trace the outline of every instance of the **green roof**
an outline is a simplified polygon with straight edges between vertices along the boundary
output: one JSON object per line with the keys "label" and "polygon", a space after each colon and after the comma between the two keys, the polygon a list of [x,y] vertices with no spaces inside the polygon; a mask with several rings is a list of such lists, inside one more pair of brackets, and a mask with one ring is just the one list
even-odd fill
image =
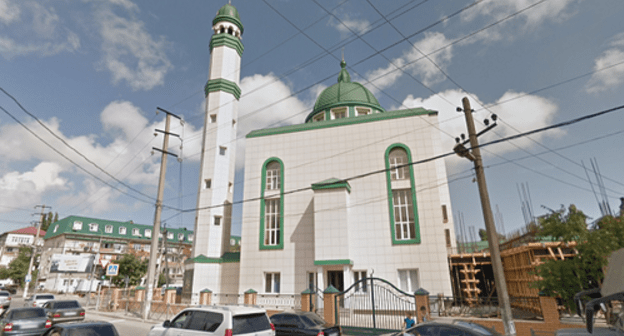
{"label": "green roof", "polygon": [[325,89],[317,98],[313,111],[306,117],[306,122],[312,119],[316,114],[321,113],[328,109],[343,106],[365,106],[380,111],[385,111],[380,105],[378,101],[370,91],[361,84],[356,82],[351,82],[350,76],[346,68],[346,63],[344,60],[340,63],[341,69],[338,78],[337,83]]}
{"label": "green roof", "polygon": [[[78,235],[85,239],[95,239],[101,236],[105,238],[115,238],[139,240],[151,241],[151,237],[145,237],[145,229],[154,231],[152,225],[135,224],[131,221],[123,222],[113,221],[86,217],[70,216],[51,224],[44,238],[45,240],[64,234]],[[193,243],[187,238],[194,232],[183,228],[167,228],[168,232],[173,234],[173,238],[166,239],[171,242]],[[94,223],[97,224],[97,231],[91,231],[89,225]],[[81,227],[74,229],[74,224],[82,223]],[[125,233],[119,233],[124,231],[119,228],[125,228]],[[184,238],[179,240],[180,234]],[[108,233],[106,228],[110,228]],[[134,234],[138,230],[138,235]]]}
{"label": "green roof", "polygon": [[242,34],[244,30],[239,14],[236,8],[230,4],[226,4],[218,10],[216,15],[213,21],[213,25],[220,21],[227,21],[232,23],[238,26]]}
{"label": "green roof", "polygon": [[272,135],[290,133],[327,128],[345,126],[355,124],[380,121],[380,120],[384,120],[409,117],[419,115],[437,114],[437,111],[429,110],[422,108],[414,108],[412,109],[398,110],[359,116],[352,118],[345,118],[316,122],[272,128],[253,131],[246,136],[247,138],[260,137]]}
{"label": "green roof", "polygon": [[200,255],[196,257],[187,259],[184,263],[221,263],[240,262],[240,252],[226,252],[219,258],[210,258],[204,255]]}

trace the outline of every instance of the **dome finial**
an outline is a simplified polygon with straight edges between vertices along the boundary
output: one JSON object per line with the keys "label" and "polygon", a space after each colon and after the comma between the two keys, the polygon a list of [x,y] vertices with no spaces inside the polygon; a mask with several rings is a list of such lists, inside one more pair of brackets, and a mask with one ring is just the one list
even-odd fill
{"label": "dome finial", "polygon": [[341,69],[341,70],[338,77],[338,82],[351,82],[350,75],[347,70],[346,67],[346,63],[344,59],[344,49],[343,47],[342,55],[342,59],[340,63]]}

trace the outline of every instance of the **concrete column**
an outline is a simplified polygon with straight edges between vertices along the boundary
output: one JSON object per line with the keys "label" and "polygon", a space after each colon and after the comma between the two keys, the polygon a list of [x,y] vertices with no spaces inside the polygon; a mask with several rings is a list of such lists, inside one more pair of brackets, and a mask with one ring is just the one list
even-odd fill
{"label": "concrete column", "polygon": [[145,288],[141,286],[139,288],[138,286],[135,292],[135,300],[138,302],[143,302],[145,297]]}
{"label": "concrete column", "polygon": [[417,312],[416,311],[417,323],[421,323],[425,322],[424,319],[426,316],[428,321],[431,321],[429,298],[429,292],[420,287],[414,294]]}
{"label": "concrete column", "polygon": [[165,290],[165,294],[164,303],[167,304],[175,304],[176,302],[176,289],[174,288],[168,288]]}
{"label": "concrete column", "polygon": [[340,322],[335,318],[339,313],[339,307],[335,303],[335,295],[340,292],[336,288],[331,285],[329,285],[323,293],[324,307],[324,318],[327,323],[332,324],[336,324]]}
{"label": "concrete column", "polygon": [[560,324],[560,318],[557,304],[556,299],[549,296],[544,295],[543,296],[541,292],[539,297],[542,313],[544,319],[544,323],[551,325],[556,325]]}
{"label": "concrete column", "polygon": [[113,288],[111,299],[113,302],[113,306],[110,308],[114,311],[119,307],[119,303],[121,296],[121,289],[119,288],[115,288],[114,290]]}
{"label": "concrete column", "polygon": [[247,305],[256,305],[257,303],[257,292],[251,288],[244,293],[244,304]]}
{"label": "concrete column", "polygon": [[160,288],[154,288],[153,293],[152,299],[155,301],[159,301],[163,300],[162,293],[162,289]]}
{"label": "concrete column", "polygon": [[212,297],[212,291],[208,289],[205,289],[200,292],[199,304],[202,305],[211,305]]}
{"label": "concrete column", "polygon": [[312,292],[309,288],[307,289],[301,293],[301,310],[304,312],[308,312],[312,311],[311,303],[310,300],[312,293]]}

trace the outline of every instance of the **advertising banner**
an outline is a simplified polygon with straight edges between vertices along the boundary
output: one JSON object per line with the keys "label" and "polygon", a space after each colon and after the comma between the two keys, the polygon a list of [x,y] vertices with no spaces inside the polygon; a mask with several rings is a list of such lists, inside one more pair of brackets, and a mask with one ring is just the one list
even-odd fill
{"label": "advertising banner", "polygon": [[94,255],[73,255],[57,254],[53,254],[51,262],[50,273],[85,273],[91,271],[91,267],[93,263]]}

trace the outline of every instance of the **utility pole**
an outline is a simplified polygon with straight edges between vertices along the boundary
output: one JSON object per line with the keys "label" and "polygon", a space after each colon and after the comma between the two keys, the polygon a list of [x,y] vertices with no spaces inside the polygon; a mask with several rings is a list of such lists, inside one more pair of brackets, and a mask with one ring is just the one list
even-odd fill
{"label": "utility pole", "polygon": [[160,225],[162,206],[162,201],[164,194],[164,188],[167,160],[167,155],[178,156],[167,151],[169,140],[169,134],[178,137],[180,136],[169,132],[170,126],[170,119],[172,116],[180,120],[182,119],[174,114],[161,108],[157,107],[157,114],[159,110],[166,114],[165,131],[157,130],[156,131],[164,134],[163,145],[163,149],[153,148],[153,150],[161,152],[161,160],[160,175],[156,202],[155,207],[155,214],[150,251],[150,257],[146,285],[146,299],[143,308],[142,316],[144,320],[148,318],[151,307],[151,302],[153,298],[155,271],[158,249],[158,245],[160,233]]}
{"label": "utility pole", "polygon": [[95,271],[100,259],[100,253],[102,245],[102,234],[99,232],[100,228],[98,225],[98,233],[100,236],[99,240],[98,251],[96,255],[94,256],[94,260],[92,266],[91,277],[89,285],[87,304],[87,308],[89,306],[92,292],[92,287],[95,274]]}
{"label": "utility pole", "polygon": [[[36,226],[36,230],[37,230],[35,238],[32,245],[31,259],[30,260],[26,278],[29,280],[24,282],[26,282],[23,295],[23,298],[26,299],[28,294],[28,290],[32,276],[31,275],[32,269],[34,262],[35,257],[37,253],[38,248],[37,247],[37,243],[42,225],[45,218],[45,209],[51,207],[43,205],[35,205],[35,209],[41,207],[40,221],[38,226]],[[36,283],[35,286],[36,288]]]}
{"label": "utility pole", "polygon": [[[460,143],[458,138],[456,139],[457,143],[454,149],[459,156],[465,157],[473,161],[477,180],[483,213],[487,234],[494,277],[505,334],[509,336],[514,336],[516,332],[512,317],[510,302],[500,255],[498,236],[490,203],[477,136],[482,134],[496,126],[496,123],[486,128],[478,134],[476,132],[469,99],[465,96],[462,100],[464,113],[468,130],[471,151],[463,147],[464,143]],[[495,122],[497,117],[493,114],[492,118]],[[489,120],[484,124],[488,126]],[[461,108],[457,108],[459,113]]]}

